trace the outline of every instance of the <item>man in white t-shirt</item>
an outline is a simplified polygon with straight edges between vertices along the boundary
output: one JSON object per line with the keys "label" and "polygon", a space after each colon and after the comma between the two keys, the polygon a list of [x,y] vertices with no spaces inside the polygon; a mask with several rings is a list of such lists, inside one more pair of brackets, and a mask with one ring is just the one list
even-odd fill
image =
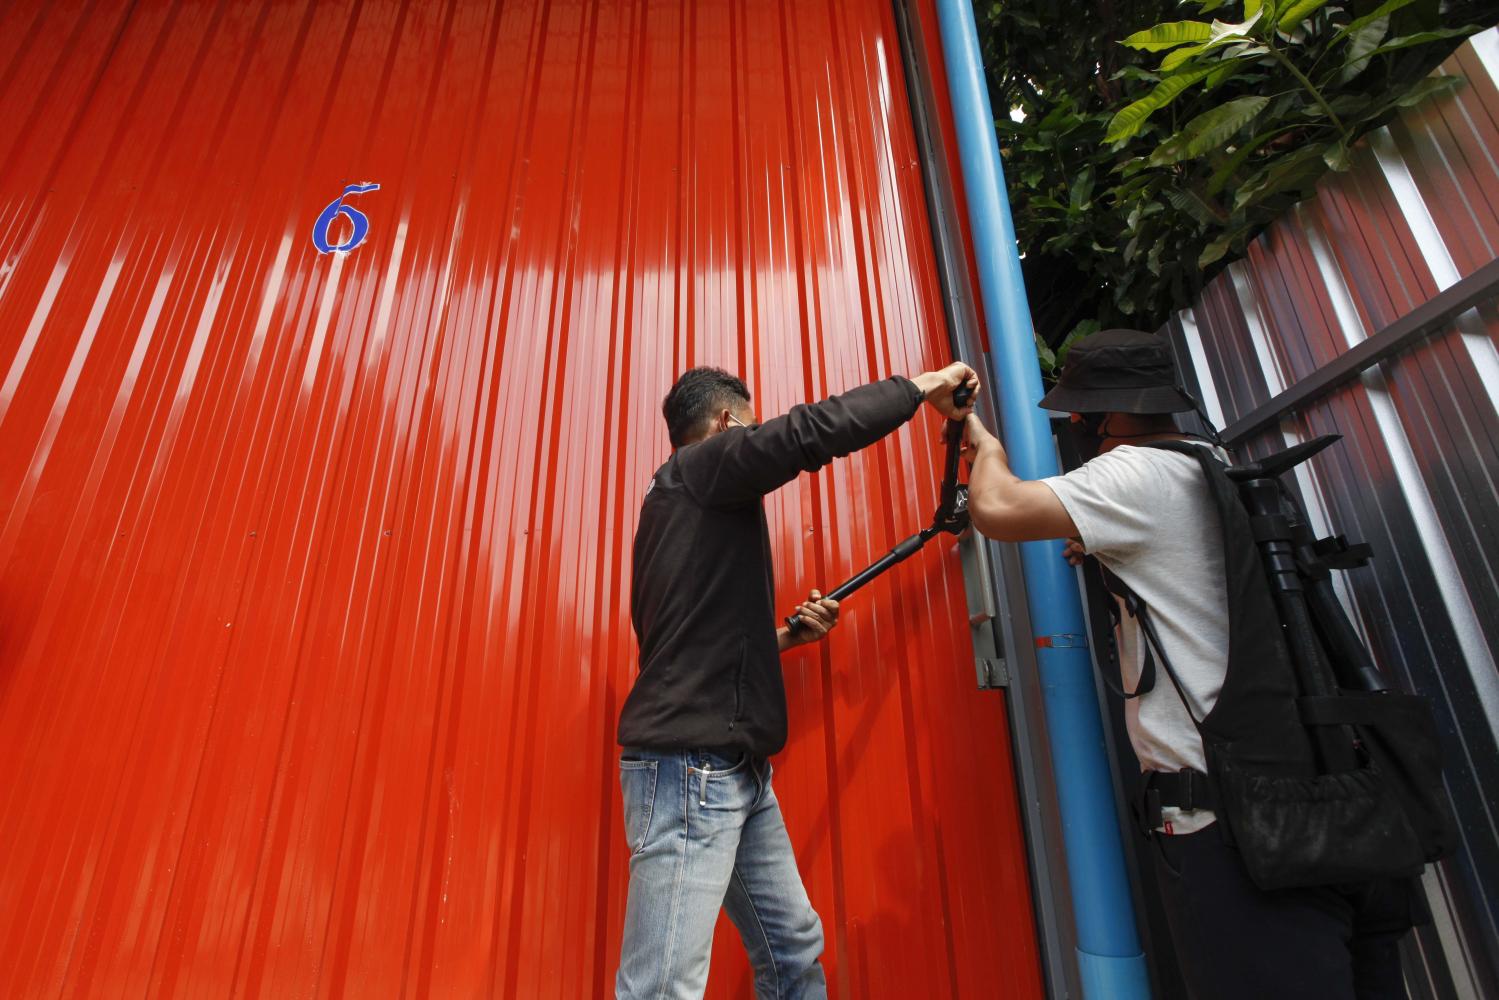
{"label": "man in white t-shirt", "polygon": [[1197,1000],[1328,998],[1367,1000],[1405,996],[1396,943],[1406,924],[1375,921],[1368,890],[1323,888],[1262,891],[1253,883],[1235,849],[1225,842],[1203,800],[1207,768],[1196,724],[1213,708],[1226,677],[1229,648],[1226,588],[1220,523],[1200,467],[1191,455],[1143,446],[1153,441],[1186,440],[1171,415],[1195,408],[1178,383],[1169,346],[1155,334],[1109,329],[1074,344],[1060,380],[1041,402],[1044,409],[1066,412],[1101,442],[1098,456],[1067,475],[1026,482],[1013,474],[1001,443],[973,415],[968,418],[966,454],[971,464],[969,505],[973,524],[983,535],[1005,541],[1068,539],[1062,555],[1075,565],[1090,555],[1144,601],[1176,680],[1149,668],[1137,621],[1121,609],[1118,647],[1130,740],[1159,813],[1149,811],[1156,873],[1184,980]]}

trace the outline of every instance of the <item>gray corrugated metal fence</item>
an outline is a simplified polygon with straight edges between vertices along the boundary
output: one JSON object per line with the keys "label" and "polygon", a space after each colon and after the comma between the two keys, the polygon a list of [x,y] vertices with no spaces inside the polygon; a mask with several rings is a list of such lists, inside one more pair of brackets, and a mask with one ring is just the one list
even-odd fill
{"label": "gray corrugated metal fence", "polygon": [[[1436,919],[1418,935],[1407,962],[1413,995],[1490,996],[1499,988],[1499,751],[1499,404],[1499,309],[1492,299],[1240,443],[1239,455],[1256,455],[1317,434],[1339,433],[1344,441],[1304,467],[1298,480],[1314,521],[1375,545],[1373,567],[1347,573],[1340,590],[1384,668],[1404,687],[1432,698],[1446,752],[1448,786],[1461,824],[1460,855],[1429,870],[1424,881]],[[1230,425],[1499,256],[1499,29],[1490,29],[1463,46],[1438,72],[1462,74],[1470,83],[1454,97],[1426,103],[1366,140],[1351,173],[1329,177],[1317,194],[1275,225],[1168,326],[1184,368],[1219,427]]]}

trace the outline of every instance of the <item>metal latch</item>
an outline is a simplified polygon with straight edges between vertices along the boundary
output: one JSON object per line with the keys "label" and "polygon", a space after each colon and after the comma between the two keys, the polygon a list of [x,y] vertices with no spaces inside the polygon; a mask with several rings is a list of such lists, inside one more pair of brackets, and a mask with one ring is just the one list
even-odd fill
{"label": "metal latch", "polygon": [[977,687],[981,690],[1005,688],[1009,683],[1009,670],[1003,651],[1004,647],[993,587],[988,543],[983,538],[970,530],[959,539],[955,546],[963,571],[969,623],[974,652]]}

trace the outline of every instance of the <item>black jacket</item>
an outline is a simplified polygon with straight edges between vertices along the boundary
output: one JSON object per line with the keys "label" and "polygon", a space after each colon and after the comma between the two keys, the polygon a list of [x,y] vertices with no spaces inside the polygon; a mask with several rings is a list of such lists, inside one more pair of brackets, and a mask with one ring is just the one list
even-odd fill
{"label": "black jacket", "polygon": [[734,427],[676,451],[655,474],[644,500],[633,549],[632,618],[640,649],[640,673],[622,710],[617,737],[622,746],[659,749],[710,748],[768,756],[784,747],[787,729],[785,697],[777,643],[770,542],[762,498],[804,471],[812,471],[884,437],[912,417],[922,400],[919,390],[908,379],[893,377],[811,405],[800,405],[752,430]]}

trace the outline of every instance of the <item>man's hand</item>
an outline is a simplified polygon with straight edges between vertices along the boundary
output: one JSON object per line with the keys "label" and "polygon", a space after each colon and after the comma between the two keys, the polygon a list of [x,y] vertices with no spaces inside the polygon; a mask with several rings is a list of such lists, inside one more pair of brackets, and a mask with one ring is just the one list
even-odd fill
{"label": "man's hand", "polygon": [[837,624],[839,612],[839,601],[822,597],[819,591],[814,589],[810,593],[808,600],[797,606],[796,613],[801,619],[801,627],[794,632],[784,627],[777,630],[779,649],[783,652],[791,648],[824,639]]}
{"label": "man's hand", "polygon": [[955,407],[952,393],[961,386],[966,385],[973,389],[975,399],[981,386],[977,374],[965,364],[954,363],[942,369],[914,376],[911,380],[923,393],[926,402],[948,419],[961,419],[972,413],[973,399],[963,408]]}
{"label": "man's hand", "polygon": [[1063,554],[1064,559],[1071,565],[1075,567],[1080,565],[1088,555],[1080,539],[1076,538],[1067,539]]}

